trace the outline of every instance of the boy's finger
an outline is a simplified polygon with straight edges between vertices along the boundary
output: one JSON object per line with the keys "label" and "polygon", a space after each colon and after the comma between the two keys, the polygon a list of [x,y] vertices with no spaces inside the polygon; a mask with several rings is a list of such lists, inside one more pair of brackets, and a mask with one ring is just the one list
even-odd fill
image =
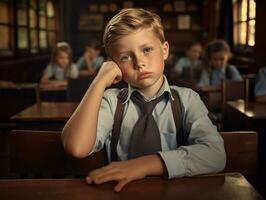
{"label": "boy's finger", "polygon": [[120,192],[125,185],[130,182],[128,179],[122,179],[122,181],[121,179],[115,187],[114,186],[114,191],[119,192]]}

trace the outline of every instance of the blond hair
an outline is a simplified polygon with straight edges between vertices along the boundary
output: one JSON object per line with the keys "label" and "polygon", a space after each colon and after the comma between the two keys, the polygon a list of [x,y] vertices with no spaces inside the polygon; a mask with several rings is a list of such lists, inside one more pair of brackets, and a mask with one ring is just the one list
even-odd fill
{"label": "blond hair", "polygon": [[56,62],[57,58],[61,51],[62,52],[63,52],[67,54],[69,58],[69,63],[67,67],[68,69],[71,66],[73,57],[72,54],[72,49],[68,43],[63,41],[64,42],[58,42],[55,46],[52,51],[51,58],[51,63],[54,64],[56,63],[57,64]]}
{"label": "blond hair", "polygon": [[152,30],[161,42],[165,41],[163,26],[160,17],[156,14],[152,12],[139,8],[129,8],[127,9],[123,9],[110,20],[105,29],[103,37],[103,43],[107,54],[111,53],[110,52],[111,47],[116,41],[122,37],[140,29],[147,28],[151,28]]}

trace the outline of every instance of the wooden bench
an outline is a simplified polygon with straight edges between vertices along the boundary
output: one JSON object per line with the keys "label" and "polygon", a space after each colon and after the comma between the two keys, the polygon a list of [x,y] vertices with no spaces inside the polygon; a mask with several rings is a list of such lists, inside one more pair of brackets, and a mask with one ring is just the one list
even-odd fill
{"label": "wooden bench", "polygon": [[[90,171],[104,165],[104,152],[102,151],[91,155],[83,159],[75,159],[66,155],[61,140],[61,136],[60,132],[54,131],[45,131],[15,130],[11,132],[11,168],[12,172],[23,173],[59,174],[68,175],[85,175]],[[256,174],[257,168],[257,133],[250,131],[242,132],[221,132],[221,136],[223,137],[227,156],[227,162],[224,172],[239,172],[245,175],[251,175]]]}
{"label": "wooden bench", "polygon": [[26,174],[31,173],[35,174],[64,175],[86,175],[90,171],[94,169],[98,168],[104,165],[104,155],[103,151],[93,154],[83,159],[75,159],[67,155],[64,150],[61,140],[61,132],[55,131],[41,131],[19,130],[12,130],[10,137],[10,143],[11,157],[10,161],[11,172],[22,174]]}
{"label": "wooden bench", "polygon": [[221,132],[221,136],[223,137],[227,159],[226,166],[224,170],[226,172],[239,172],[243,174],[244,175],[256,175],[257,171],[257,157],[258,145],[257,132],[251,131],[236,131],[234,132]]}

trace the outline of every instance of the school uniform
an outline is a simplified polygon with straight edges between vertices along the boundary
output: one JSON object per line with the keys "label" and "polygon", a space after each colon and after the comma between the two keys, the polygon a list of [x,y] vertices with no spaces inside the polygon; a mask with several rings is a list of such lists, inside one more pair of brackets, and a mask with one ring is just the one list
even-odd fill
{"label": "school uniform", "polygon": [[228,65],[224,68],[220,69],[213,69],[211,70],[211,74],[205,69],[203,69],[201,74],[200,81],[199,80],[198,86],[213,85],[213,86],[220,85],[222,80],[234,80],[236,81],[243,80],[239,72],[235,66],[233,65]]}
{"label": "school uniform", "polygon": [[266,95],[266,67],[264,67],[260,69],[257,75],[256,80],[255,88],[254,90],[255,96],[262,96]]}
{"label": "school uniform", "polygon": [[62,80],[66,80],[69,76],[69,78],[73,78],[73,79],[78,77],[79,73],[76,65],[75,64],[71,64],[70,68],[66,69],[66,71],[60,67],[56,64],[49,64],[46,68],[45,70],[49,78],[49,79]]}
{"label": "school uniform", "polygon": [[[223,169],[225,165],[225,154],[223,141],[217,130],[208,117],[208,111],[197,93],[190,89],[173,86],[169,86],[167,79],[164,76],[164,82],[158,93],[150,99],[144,99],[147,101],[151,101],[160,96],[166,93],[165,98],[156,105],[152,113],[153,117],[157,124],[160,134],[162,152],[158,152],[166,167],[169,178],[187,176],[192,176],[198,174],[217,172]],[[96,142],[90,153],[99,151],[106,145],[108,161],[111,161],[111,157],[110,146],[112,134],[112,129],[117,103],[117,96],[120,91],[119,89],[109,89],[105,91],[101,104],[98,119]],[[124,101],[125,107],[120,136],[117,146],[117,150],[118,160],[127,160],[130,141],[133,128],[140,116],[141,111],[137,105],[133,103],[130,97],[137,89],[129,85],[128,88],[128,98]],[[183,131],[188,132],[188,146],[181,146],[177,149],[176,128],[172,113],[170,100],[173,98],[170,89],[171,88],[178,92],[180,99],[182,111],[182,121]]]}
{"label": "school uniform", "polygon": [[184,57],[180,58],[176,64],[175,63],[174,70],[180,74],[182,74],[183,69],[186,68],[191,67],[192,69],[200,67],[201,63],[201,60],[196,60],[195,62],[191,62],[187,57]]}

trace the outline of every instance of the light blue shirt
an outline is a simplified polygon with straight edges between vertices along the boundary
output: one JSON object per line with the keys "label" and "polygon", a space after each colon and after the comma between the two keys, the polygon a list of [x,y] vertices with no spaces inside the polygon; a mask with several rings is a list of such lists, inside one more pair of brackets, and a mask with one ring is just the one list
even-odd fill
{"label": "light blue shirt", "polygon": [[179,73],[180,74],[182,73],[183,69],[183,68],[187,68],[190,67],[195,68],[200,67],[201,63],[201,60],[196,60],[195,62],[191,62],[187,57],[183,57],[179,59],[177,63],[176,63],[174,67],[175,71]]}
{"label": "light blue shirt", "polygon": [[[157,104],[152,113],[154,118],[157,123],[160,133],[162,150],[159,154],[165,163],[168,173],[169,178],[177,177],[190,176],[200,174],[216,172],[220,171],[224,168],[226,159],[223,140],[217,130],[208,117],[208,111],[197,93],[190,89],[174,86],[170,87],[177,91],[180,97],[182,110],[183,121],[182,121],[184,129],[188,134],[188,146],[182,146],[177,149],[176,133],[176,129],[169,98],[166,98]],[[108,158],[110,162],[110,146],[112,129],[117,102],[117,96],[120,90],[118,89],[109,89],[105,91],[101,104],[98,120],[96,141],[93,149],[91,153],[101,150],[104,146],[106,144]],[[128,149],[132,130],[140,115],[140,109],[131,101],[130,96],[136,89],[129,86],[128,89],[129,96],[125,102],[125,107],[120,136],[117,147],[117,153],[120,160],[128,160]],[[164,83],[159,92],[152,98],[146,101],[150,101],[160,96],[166,91],[171,99],[172,98],[169,85],[166,78],[164,76]]]}
{"label": "light blue shirt", "polygon": [[79,73],[76,65],[72,63],[69,69],[65,69],[68,71],[64,72],[66,71],[57,65],[58,64],[49,64],[45,69],[47,74],[50,80],[52,78],[56,80],[66,80],[68,77],[73,78],[77,78]]}
{"label": "light blue shirt", "polygon": [[[227,77],[226,76],[226,69],[225,68],[221,69],[213,69],[210,75],[206,69],[203,69],[203,70],[201,74],[200,80],[198,84],[198,86],[213,85],[213,86],[218,85],[220,85],[222,80],[225,80],[229,78]],[[236,80],[234,81],[242,80],[242,78],[239,72],[235,66],[231,65],[227,65],[226,67],[228,68],[230,75],[230,80]]]}
{"label": "light blue shirt", "polygon": [[[104,61],[104,58],[101,56],[97,56],[99,57],[95,57],[91,62],[92,67],[95,69],[99,69],[102,65]],[[84,69],[86,66],[86,64],[84,56],[83,56],[79,58],[77,62],[77,66],[79,70]]]}
{"label": "light blue shirt", "polygon": [[266,95],[266,67],[264,67],[260,69],[257,75],[256,80],[255,88],[254,90],[255,96],[261,96]]}

